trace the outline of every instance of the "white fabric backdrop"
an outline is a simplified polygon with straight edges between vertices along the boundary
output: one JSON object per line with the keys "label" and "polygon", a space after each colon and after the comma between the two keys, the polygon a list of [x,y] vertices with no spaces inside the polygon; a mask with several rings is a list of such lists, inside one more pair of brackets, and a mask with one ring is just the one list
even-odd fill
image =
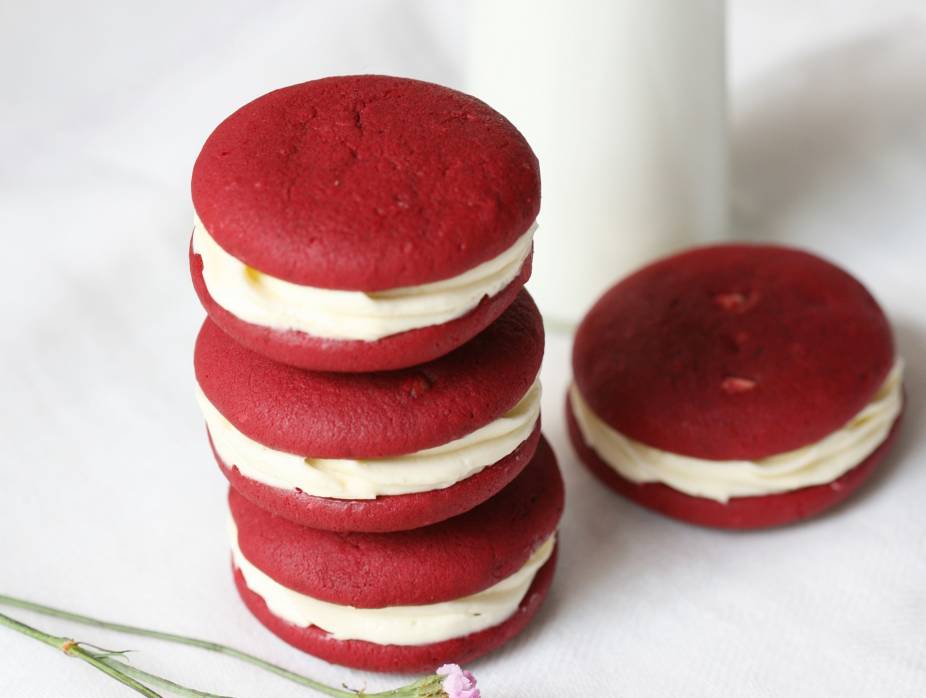
{"label": "white fabric backdrop", "polygon": [[[189,171],[199,145],[214,125],[238,105],[274,87],[332,73],[385,71],[460,85],[465,23],[463,4],[446,2],[107,3],[0,3],[0,219],[5,252],[0,281],[2,367],[0,411],[0,590],[87,613],[214,638],[339,684],[385,689],[398,681],[333,667],[290,649],[264,631],[241,606],[230,583],[224,526],[224,482],[211,460],[192,395],[191,344],[202,315],[187,278],[186,246],[190,228]],[[733,0],[731,48],[734,109],[734,219],[740,235],[803,244],[845,264],[871,286],[895,321],[901,350],[908,362],[906,428],[891,459],[852,505],[803,526],[743,536],[691,528],[642,511],[603,490],[577,464],[565,439],[561,407],[568,376],[569,337],[550,335],[545,366],[545,428],[560,456],[569,488],[558,580],[543,612],[522,639],[473,666],[487,696],[921,696],[926,692],[926,453],[923,437],[926,259],[926,11],[912,2]],[[137,665],[203,688],[243,696],[297,696],[308,692],[221,658],[14,613],[41,626],[117,648],[138,648]],[[0,628],[0,696],[127,696],[126,689],[26,638]]]}

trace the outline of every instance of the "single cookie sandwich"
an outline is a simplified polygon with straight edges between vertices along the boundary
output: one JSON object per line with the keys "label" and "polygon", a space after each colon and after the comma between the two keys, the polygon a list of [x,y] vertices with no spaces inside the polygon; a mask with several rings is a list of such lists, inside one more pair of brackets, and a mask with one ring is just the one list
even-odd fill
{"label": "single cookie sandwich", "polygon": [[460,516],[429,527],[394,534],[336,533],[299,526],[255,506],[232,489],[230,493],[232,556],[236,586],[249,609],[273,633],[302,650],[335,663],[368,670],[409,672],[429,670],[446,662],[467,662],[501,645],[522,630],[536,612],[552,581],[556,556],[556,528],[563,509],[563,486],[553,453],[543,439],[532,461],[512,483],[490,500]]}
{"label": "single cookie sandwich", "polygon": [[196,215],[189,258],[195,289],[212,320],[244,345],[275,360],[309,369],[356,372],[395,369],[425,362],[451,351],[484,329],[511,304],[530,275],[533,233],[541,199],[538,161],[521,134],[502,116],[477,99],[444,87],[409,79],[368,75],[325,78],[276,90],[240,108],[219,125],[205,143],[193,170],[192,193]]}
{"label": "single cookie sandwich", "polygon": [[540,316],[528,293],[524,290],[505,313],[474,339],[447,355],[417,367],[381,373],[358,374],[309,371],[273,361],[238,344],[208,319],[197,340],[194,360],[199,398],[216,458],[234,488],[261,507],[300,524],[335,531],[398,531],[427,525],[470,510],[502,489],[524,468],[536,448],[540,432],[540,386],[537,378],[543,354],[543,328]]}
{"label": "single cookie sandwich", "polygon": [[567,397],[567,417],[573,443],[585,464],[608,485],[638,503],[689,523],[728,528],[753,528],[785,524],[815,515],[844,500],[863,483],[886,454],[896,434],[903,407],[902,360],[896,355],[889,321],[868,291],[847,272],[809,253],[777,246],[732,244],[700,248],[666,258],[636,272],[607,291],[586,316],[578,330],[573,351],[574,382]]}

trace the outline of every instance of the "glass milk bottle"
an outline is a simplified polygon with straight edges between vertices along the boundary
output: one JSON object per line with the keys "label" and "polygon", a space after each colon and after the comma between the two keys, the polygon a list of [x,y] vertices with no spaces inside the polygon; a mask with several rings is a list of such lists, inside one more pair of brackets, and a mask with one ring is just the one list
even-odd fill
{"label": "glass milk bottle", "polygon": [[725,2],[721,0],[475,0],[470,6],[466,89],[506,115],[523,132],[540,159],[543,192],[530,289],[551,325],[574,326],[601,292],[637,266],[668,252],[721,237],[725,231],[727,208],[726,80],[725,61]]}

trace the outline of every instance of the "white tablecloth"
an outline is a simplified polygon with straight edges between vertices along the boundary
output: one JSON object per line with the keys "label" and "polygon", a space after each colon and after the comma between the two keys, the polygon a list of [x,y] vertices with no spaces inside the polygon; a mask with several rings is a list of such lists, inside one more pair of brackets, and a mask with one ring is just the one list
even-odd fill
{"label": "white tablecloth", "polygon": [[[224,523],[224,482],[211,459],[192,395],[191,345],[202,314],[188,281],[185,250],[190,229],[189,172],[199,145],[214,125],[237,105],[273,87],[333,73],[386,71],[460,85],[465,26],[461,5],[447,2],[213,3],[5,3],[0,10],[0,224],[5,248],[0,283],[2,369],[0,499],[0,590],[87,613],[218,639],[337,684],[382,689],[397,681],[328,665],[289,648],[262,629],[239,603],[230,582]],[[926,453],[924,418],[926,326],[926,20],[914,2],[769,2],[738,0],[732,14],[734,197],[736,230],[744,237],[801,244],[836,259],[868,282],[892,317],[908,367],[906,428],[889,461],[850,506],[799,527],[734,535],[684,526],[637,508],[604,490],[578,465],[565,437],[561,408],[569,371],[569,337],[550,335],[544,371],[545,429],[561,458],[569,490],[558,579],[546,605],[529,631],[502,651],[473,665],[487,696],[899,696],[922,696],[926,691]],[[308,692],[219,657],[78,627],[19,612],[24,621],[110,647],[139,649],[135,664],[199,687],[240,696],[297,696]],[[126,696],[128,692],[82,664],[0,628],[0,696]]]}

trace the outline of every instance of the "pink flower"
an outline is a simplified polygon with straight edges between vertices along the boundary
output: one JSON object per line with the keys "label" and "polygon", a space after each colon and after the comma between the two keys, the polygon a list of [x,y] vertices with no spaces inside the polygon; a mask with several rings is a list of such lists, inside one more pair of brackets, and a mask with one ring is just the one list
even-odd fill
{"label": "pink flower", "polygon": [[436,670],[436,674],[445,677],[442,683],[442,687],[449,698],[480,698],[480,692],[476,685],[476,680],[472,673],[468,671],[462,670],[460,666],[456,664],[444,664]]}

